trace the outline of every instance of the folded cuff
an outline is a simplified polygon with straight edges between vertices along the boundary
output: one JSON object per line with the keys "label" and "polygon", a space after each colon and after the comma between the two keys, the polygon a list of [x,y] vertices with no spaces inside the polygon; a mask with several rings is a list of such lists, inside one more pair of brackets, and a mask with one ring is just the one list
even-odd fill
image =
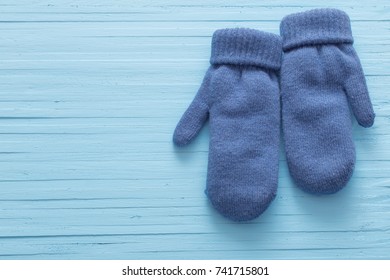
{"label": "folded cuff", "polygon": [[214,32],[212,40],[212,46],[210,62],[212,64],[223,64],[246,65],[258,66],[275,70],[279,69],[281,64],[282,46],[282,42],[280,36],[273,34],[256,30],[245,28],[234,28],[232,29],[222,29]]}
{"label": "folded cuff", "polygon": [[328,44],[353,43],[352,31],[351,30],[350,20],[347,14],[341,10],[333,9],[315,9],[304,12],[292,14],[285,17],[283,19],[280,26],[280,31],[283,41],[283,51],[290,49],[307,45]]}

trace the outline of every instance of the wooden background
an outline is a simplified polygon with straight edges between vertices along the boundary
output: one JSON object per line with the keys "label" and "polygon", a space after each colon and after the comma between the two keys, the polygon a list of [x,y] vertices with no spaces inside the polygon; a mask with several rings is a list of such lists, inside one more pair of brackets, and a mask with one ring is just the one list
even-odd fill
{"label": "wooden background", "polygon": [[[0,0],[0,258],[7,259],[313,259],[390,259],[390,91],[390,6],[388,1],[305,1],[270,0],[264,1],[209,0],[187,1],[85,1],[10,1]],[[211,35],[216,29],[230,27],[249,27],[277,33],[283,16],[321,6],[340,8],[350,14],[355,40],[355,47],[361,59],[377,116],[375,125],[368,130],[353,124],[358,158],[353,178],[345,189],[335,195],[318,197],[304,193],[295,187],[288,173],[283,148],[281,152],[278,196],[269,209],[256,221],[240,224],[227,221],[212,209],[204,194],[208,147],[208,130],[207,125],[193,144],[183,149],[173,148],[171,137],[176,124],[196,92],[208,66]]]}

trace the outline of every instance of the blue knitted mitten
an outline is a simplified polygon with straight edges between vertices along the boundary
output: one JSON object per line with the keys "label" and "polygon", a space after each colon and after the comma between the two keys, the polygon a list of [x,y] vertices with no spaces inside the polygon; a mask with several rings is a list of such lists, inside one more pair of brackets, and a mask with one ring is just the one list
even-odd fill
{"label": "blue knitted mitten", "polygon": [[173,138],[175,145],[182,146],[188,144],[198,133],[205,121],[209,118],[210,126],[210,136],[208,168],[206,193],[214,207],[224,216],[236,221],[244,221],[256,218],[267,208],[276,195],[278,179],[278,155],[280,116],[279,91],[277,72],[280,67],[282,50],[280,36],[255,30],[237,28],[218,30],[214,33],[212,41],[211,65],[196,96],[176,127]]}
{"label": "blue knitted mitten", "polygon": [[346,13],[335,9],[316,9],[310,11],[289,15],[282,20],[280,28],[283,41],[284,55],[281,70],[281,85],[282,119],[287,160],[290,172],[297,185],[307,192],[319,194],[326,194],[336,192],[346,185],[352,175],[355,163],[355,149],[352,137],[352,123],[349,105],[359,124],[364,127],[369,127],[373,125],[375,114],[369,97],[364,75],[359,59],[352,45],[353,41],[349,17]]}

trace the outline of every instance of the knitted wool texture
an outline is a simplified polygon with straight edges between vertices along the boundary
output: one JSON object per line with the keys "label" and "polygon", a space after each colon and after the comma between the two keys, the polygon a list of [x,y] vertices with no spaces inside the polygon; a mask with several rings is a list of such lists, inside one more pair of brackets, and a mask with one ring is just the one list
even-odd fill
{"label": "knitted wool texture", "polygon": [[359,124],[364,127],[372,127],[375,117],[368,93],[364,75],[359,59],[352,45],[353,41],[349,17],[344,12],[334,9],[317,9],[305,12],[289,15],[282,20],[280,29],[283,41],[284,54],[281,70],[281,85],[282,119],[286,153],[290,173],[299,187],[308,192],[319,194],[326,194],[336,192],[346,185],[352,175],[355,163],[355,149],[352,137],[352,123],[349,105]]}
{"label": "knitted wool texture", "polygon": [[173,139],[175,144],[182,146],[188,144],[197,135],[205,121],[209,117],[210,131],[209,156],[206,193],[212,204],[222,215],[236,221],[244,221],[256,218],[267,208],[276,195],[278,177],[278,155],[280,114],[279,91],[277,72],[280,67],[282,50],[280,36],[250,29],[219,29],[213,34],[211,57],[211,65],[196,96],[176,127]]}

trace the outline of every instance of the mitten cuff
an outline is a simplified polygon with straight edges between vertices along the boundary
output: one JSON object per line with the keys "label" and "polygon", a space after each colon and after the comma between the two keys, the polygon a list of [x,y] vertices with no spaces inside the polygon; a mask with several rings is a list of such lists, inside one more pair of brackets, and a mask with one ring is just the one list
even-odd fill
{"label": "mitten cuff", "polygon": [[246,65],[258,66],[275,70],[279,69],[281,64],[282,46],[281,38],[278,35],[251,29],[243,28],[235,28],[231,29],[222,29],[214,32],[212,40],[212,48],[210,62],[212,64],[223,64]]}
{"label": "mitten cuff", "polygon": [[283,18],[280,27],[280,31],[283,41],[283,50],[285,51],[289,49],[307,45],[328,44],[353,43],[352,31],[351,30],[350,20],[347,14],[341,10],[333,9],[316,9],[308,11],[289,15]]}

